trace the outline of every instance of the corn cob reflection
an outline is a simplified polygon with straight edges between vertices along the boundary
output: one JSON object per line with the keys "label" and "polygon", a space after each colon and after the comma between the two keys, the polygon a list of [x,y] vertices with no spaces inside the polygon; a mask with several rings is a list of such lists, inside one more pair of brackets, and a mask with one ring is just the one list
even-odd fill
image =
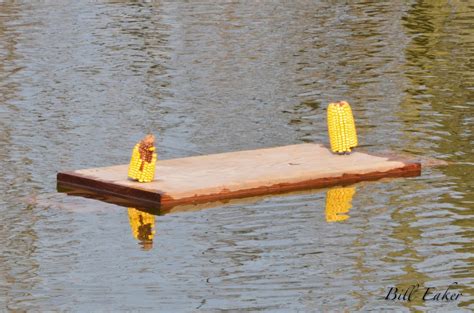
{"label": "corn cob reflection", "polygon": [[144,249],[150,249],[152,248],[154,233],[155,235],[155,216],[151,214],[138,210],[134,208],[128,208],[128,213],[130,225],[132,232],[133,236],[136,240],[140,241]]}
{"label": "corn cob reflection", "polygon": [[349,218],[347,214],[352,206],[351,202],[353,197],[355,193],[355,187],[347,187],[343,188],[341,187],[337,187],[327,191],[326,202],[326,207],[325,211],[326,215],[326,222],[336,222],[343,221]]}
{"label": "corn cob reflection", "polygon": [[327,118],[328,130],[331,148],[334,153],[350,153],[352,148],[357,146],[358,143],[354,119],[350,105],[345,101],[334,103],[330,103],[327,110]]}
{"label": "corn cob reflection", "polygon": [[157,156],[156,152],[154,154],[155,149],[154,144],[154,135],[147,135],[143,140],[136,144],[133,149],[128,172],[128,177],[132,179],[136,180],[140,182],[151,182],[154,178]]}

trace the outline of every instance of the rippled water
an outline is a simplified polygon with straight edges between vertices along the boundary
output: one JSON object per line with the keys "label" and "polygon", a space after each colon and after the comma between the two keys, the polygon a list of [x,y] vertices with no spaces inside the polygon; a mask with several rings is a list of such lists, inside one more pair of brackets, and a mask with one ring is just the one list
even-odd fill
{"label": "rippled water", "polygon": [[[156,311],[333,311],[428,310],[441,312],[474,309],[474,208],[473,201],[474,7],[471,1],[412,1],[406,4],[364,2],[347,4],[308,2],[166,2],[132,3],[112,1],[95,4],[83,2],[0,2],[0,242],[0,310],[64,311],[133,310]],[[157,134],[160,159],[305,142],[327,142],[324,111],[328,102],[342,99],[352,103],[363,148],[374,151],[389,149],[449,161],[447,166],[426,169],[420,177],[357,184],[346,189],[316,190],[302,193],[232,202],[211,208],[156,216],[102,202],[57,193],[55,174],[63,170],[127,163],[132,145],[149,131]],[[445,288],[455,281],[463,297],[450,303],[424,302],[419,297],[410,302],[383,300],[390,286],[406,287],[417,283],[425,287]]]}

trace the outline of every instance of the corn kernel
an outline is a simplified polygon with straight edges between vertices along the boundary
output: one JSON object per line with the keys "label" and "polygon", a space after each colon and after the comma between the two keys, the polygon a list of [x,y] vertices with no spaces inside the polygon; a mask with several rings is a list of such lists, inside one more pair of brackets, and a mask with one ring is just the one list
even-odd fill
{"label": "corn kernel", "polygon": [[155,151],[154,142],[154,135],[147,135],[144,139],[135,145],[133,149],[128,172],[128,177],[134,180],[141,182],[149,182],[153,181],[155,171],[157,155],[154,151]]}
{"label": "corn kernel", "polygon": [[346,152],[350,152],[352,148],[358,145],[357,137],[354,120],[350,106],[346,101],[342,101],[337,103],[331,103],[328,105],[327,116],[327,121],[331,150],[338,153]]}

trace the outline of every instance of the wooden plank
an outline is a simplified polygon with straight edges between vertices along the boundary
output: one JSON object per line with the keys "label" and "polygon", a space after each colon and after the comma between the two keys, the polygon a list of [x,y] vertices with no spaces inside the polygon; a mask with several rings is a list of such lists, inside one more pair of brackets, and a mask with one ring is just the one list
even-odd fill
{"label": "wooden plank", "polygon": [[421,164],[394,157],[378,156],[360,152],[355,152],[350,155],[334,155],[325,147],[319,144],[300,144],[281,147],[216,154],[158,161],[156,171],[155,180],[150,183],[138,183],[127,178],[128,165],[122,165],[57,173],[58,188],[81,188],[98,194],[122,198],[148,206],[169,207],[180,204],[201,203],[226,199],[246,197],[299,190],[349,184],[365,180],[374,180],[386,177],[401,177],[418,176],[421,172]]}

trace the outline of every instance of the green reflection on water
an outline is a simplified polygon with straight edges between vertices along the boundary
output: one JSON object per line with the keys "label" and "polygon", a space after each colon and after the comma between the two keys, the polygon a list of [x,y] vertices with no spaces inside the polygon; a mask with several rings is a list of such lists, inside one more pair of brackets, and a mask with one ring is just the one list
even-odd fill
{"label": "green reflection on water", "polygon": [[[403,135],[407,142],[406,151],[422,155],[429,151],[436,157],[449,160],[452,164],[437,169],[444,174],[440,186],[448,187],[451,191],[442,193],[439,200],[442,208],[462,216],[466,216],[467,220],[459,219],[451,221],[466,240],[458,242],[455,250],[471,256],[464,259],[464,265],[458,269],[451,269],[456,273],[453,278],[468,281],[474,272],[474,244],[474,233],[472,229],[473,199],[472,187],[474,183],[472,168],[474,161],[472,150],[473,137],[472,130],[472,123],[474,99],[474,63],[472,59],[474,52],[474,13],[472,4],[467,1],[416,1],[402,18],[407,36],[411,38],[405,49],[405,76],[410,82],[406,90],[406,95],[400,105],[399,116],[403,124]],[[407,249],[401,252],[407,259],[407,277],[398,277],[400,283],[406,285],[416,281],[423,285],[429,285],[430,279],[427,275],[421,273],[412,266],[426,259],[417,252],[418,248],[412,242],[422,242],[422,230],[412,225],[421,220],[417,215],[399,209],[391,216],[401,224],[394,232],[392,236],[405,242]],[[466,297],[474,295],[474,288],[461,284],[459,288]],[[410,206],[422,208],[427,199],[422,198],[417,200],[411,199]],[[472,305],[474,300],[463,302],[461,297],[460,307]],[[411,308],[424,305],[419,301],[407,304]],[[420,190],[427,188],[421,184]]]}
{"label": "green reflection on water", "polygon": [[[39,305],[47,308],[61,297],[50,299],[51,285],[40,285],[49,270],[57,287],[67,290],[69,282],[51,268],[67,270],[75,264],[75,260],[57,262],[54,258],[63,251],[76,253],[60,240],[54,251],[37,251],[38,241],[67,236],[71,231],[64,211],[56,224],[51,224],[52,216],[42,216],[37,208],[19,205],[17,199],[29,195],[32,187],[51,192],[58,163],[74,168],[86,162],[107,162],[102,150],[104,144],[110,148],[108,156],[119,162],[123,143],[130,133],[159,129],[170,142],[182,149],[190,148],[177,140],[193,141],[207,152],[221,142],[240,148],[255,144],[286,144],[294,130],[302,141],[323,141],[325,136],[322,107],[330,100],[353,96],[358,104],[359,129],[367,144],[381,146],[388,140],[393,148],[444,159],[453,163],[446,167],[426,171],[421,179],[396,182],[400,192],[386,202],[391,220],[383,220],[386,235],[402,246],[399,250],[389,251],[383,261],[400,266],[404,274],[391,277],[390,283],[406,286],[418,282],[427,286],[437,279],[460,279],[463,293],[472,297],[473,250],[472,125],[474,90],[473,33],[474,9],[470,1],[418,1],[407,7],[395,3],[333,4],[321,6],[296,3],[288,10],[261,3],[254,11],[262,15],[245,14],[245,6],[233,2],[223,9],[214,3],[209,4],[213,14],[184,3],[175,8],[169,4],[132,4],[141,7],[135,11],[120,3],[62,9],[8,2],[0,4],[1,99],[0,150],[3,200],[9,205],[1,211],[0,238],[5,243],[0,249],[0,280],[9,289],[1,296],[13,309]],[[378,256],[368,251],[364,234],[371,234],[370,219],[359,225],[355,217],[347,218],[351,200],[347,196],[338,210],[347,222],[331,225],[343,230],[360,228],[364,232],[352,242],[356,250],[354,279],[364,292],[367,277],[387,274],[377,266]],[[450,271],[439,274],[422,263],[443,253],[444,247],[459,260]],[[436,243],[433,228],[420,224],[429,222],[428,212],[448,211],[440,225],[454,242]],[[141,241],[149,242],[153,223],[134,223]],[[62,39],[60,45],[52,41],[37,48],[29,41],[40,35]],[[372,291],[371,295],[361,292],[356,295],[361,307],[382,295]],[[290,112],[288,133],[276,111]],[[402,51],[395,63],[388,48]],[[29,26],[28,21],[37,17],[46,24]],[[419,301],[405,305],[412,309],[424,306]],[[337,242],[344,245],[348,239],[342,232]],[[60,145],[64,154],[58,157],[53,151]],[[84,290],[74,289],[80,296],[66,300],[80,300]],[[97,139],[98,143],[89,150],[90,138]],[[82,255],[98,252],[86,249],[78,252]],[[462,301],[461,306],[473,305],[474,300]],[[57,27],[69,31],[69,40]],[[246,105],[249,114],[242,114],[242,104]],[[35,226],[40,218],[47,227]],[[168,62],[177,69],[169,73]],[[26,75],[20,69],[31,65]],[[167,119],[174,111],[179,118]],[[87,37],[89,30],[97,37]],[[247,98],[246,91],[256,93]],[[393,132],[401,137],[390,138]],[[392,35],[400,29],[405,33]]]}

